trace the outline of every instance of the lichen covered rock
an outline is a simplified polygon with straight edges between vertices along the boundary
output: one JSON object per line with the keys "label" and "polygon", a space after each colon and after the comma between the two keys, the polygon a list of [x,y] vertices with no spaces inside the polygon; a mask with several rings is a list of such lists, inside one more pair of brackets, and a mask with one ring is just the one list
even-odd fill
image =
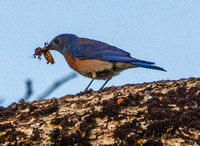
{"label": "lichen covered rock", "polygon": [[111,87],[97,92],[83,93],[75,95],[67,95],[58,99],[54,98],[45,100],[30,102],[25,103],[22,99],[19,103],[14,103],[6,108],[0,107],[0,143],[9,145],[10,144],[16,145],[29,144],[35,145],[39,144],[62,145],[71,145],[75,144],[84,145],[111,145],[115,144],[130,145],[144,144],[147,145],[169,145],[182,144],[200,145],[200,79],[190,78],[188,79],[182,79],[178,81],[162,81],[132,85],[127,85],[119,87]]}

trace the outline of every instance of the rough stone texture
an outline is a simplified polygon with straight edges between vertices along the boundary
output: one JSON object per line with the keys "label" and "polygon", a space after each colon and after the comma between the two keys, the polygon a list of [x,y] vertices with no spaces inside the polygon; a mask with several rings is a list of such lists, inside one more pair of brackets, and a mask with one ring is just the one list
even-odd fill
{"label": "rough stone texture", "polygon": [[30,102],[25,103],[23,99],[18,103],[14,103],[6,108],[0,107],[0,141],[1,145],[67,145],[115,145],[177,145],[200,145],[200,78],[191,78],[187,79],[182,79],[178,81],[162,81],[132,85],[127,85],[119,87],[112,87],[99,91],[73,95],[67,95],[58,99],[54,98],[45,100]]}

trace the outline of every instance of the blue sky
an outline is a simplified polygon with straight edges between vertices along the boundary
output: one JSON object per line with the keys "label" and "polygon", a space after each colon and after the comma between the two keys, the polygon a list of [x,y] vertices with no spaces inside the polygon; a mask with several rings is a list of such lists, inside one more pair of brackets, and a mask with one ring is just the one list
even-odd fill
{"label": "blue sky", "polygon": [[[156,62],[155,64],[164,68],[169,72],[164,72],[140,68],[136,69],[131,69],[124,71],[119,75],[113,78],[107,85],[107,87],[114,85],[118,86],[126,84],[132,84],[162,80],[176,80],[182,78],[195,77],[199,77],[200,71],[200,0],[163,0],[151,0],[147,1],[135,0],[128,0],[124,1],[120,0],[83,0],[72,1],[66,0],[39,1],[23,0],[20,1],[0,1],[0,16],[1,20],[0,27],[0,36],[1,40],[0,47],[0,99],[6,100],[3,104],[5,107],[13,102],[17,102],[22,98],[26,91],[25,82],[28,78],[32,80],[34,93],[30,100],[36,100],[53,82],[74,71],[68,67],[68,66],[63,56],[57,52],[53,51],[51,52],[56,63],[53,65],[47,64],[44,58],[40,61],[32,57],[35,48],[42,47],[46,41],[50,42],[54,37],[62,33],[72,33],[81,37],[85,37],[99,40],[118,47],[131,53],[133,57],[144,60]],[[75,94],[84,90],[91,80],[78,74],[78,77],[64,84],[48,97],[60,97],[69,94]],[[97,80],[91,86],[94,90],[98,90],[105,81]]]}

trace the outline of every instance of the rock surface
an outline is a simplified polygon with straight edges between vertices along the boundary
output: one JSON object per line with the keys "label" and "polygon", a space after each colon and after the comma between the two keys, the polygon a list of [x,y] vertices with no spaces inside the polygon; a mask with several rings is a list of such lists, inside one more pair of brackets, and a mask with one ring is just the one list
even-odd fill
{"label": "rock surface", "polygon": [[8,108],[0,107],[0,143],[6,145],[75,145],[115,145],[113,144],[129,145],[200,145],[200,78],[190,78],[176,81],[160,81],[156,82],[122,86],[118,87],[111,87],[100,91],[73,95],[67,95],[57,99],[55,98],[44,100],[25,103],[23,99],[18,103],[12,103]]}

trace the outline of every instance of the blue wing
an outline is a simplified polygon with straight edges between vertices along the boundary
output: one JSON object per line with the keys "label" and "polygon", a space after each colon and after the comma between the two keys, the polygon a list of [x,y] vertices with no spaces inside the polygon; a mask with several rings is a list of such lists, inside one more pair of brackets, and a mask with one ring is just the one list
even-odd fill
{"label": "blue wing", "polygon": [[107,61],[116,62],[128,62],[134,65],[143,67],[148,68],[156,69],[161,70],[165,70],[161,68],[153,65],[155,63],[153,62],[152,62],[141,60],[134,58],[131,57],[129,53],[123,50],[113,46],[107,44],[99,41],[92,40],[91,42],[91,40],[87,42],[78,43],[73,46],[69,51],[70,55],[82,59],[94,59]]}
{"label": "blue wing", "polygon": [[69,52],[72,56],[83,59],[93,59],[109,61],[118,62],[130,62],[134,61],[138,62],[145,62],[150,64],[154,64],[155,63],[146,61],[142,60],[139,60],[131,57],[129,53],[123,50],[113,46],[107,44],[99,41],[96,41],[92,40],[94,41],[79,43],[75,44],[70,50]]}

